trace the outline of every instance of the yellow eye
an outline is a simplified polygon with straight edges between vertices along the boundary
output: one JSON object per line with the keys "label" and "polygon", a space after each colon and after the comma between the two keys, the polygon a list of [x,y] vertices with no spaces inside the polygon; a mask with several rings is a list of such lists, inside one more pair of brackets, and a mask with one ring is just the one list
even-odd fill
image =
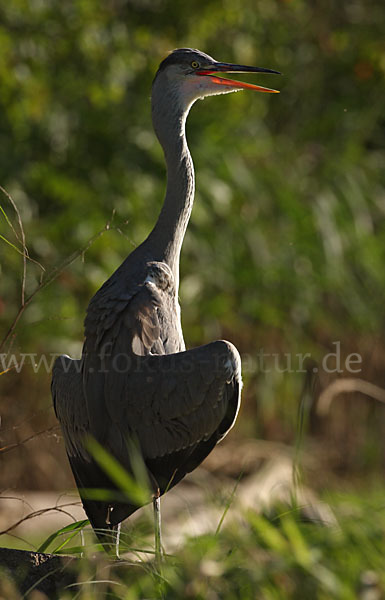
{"label": "yellow eye", "polygon": [[192,61],[191,66],[195,69],[199,67],[199,63],[196,61]]}

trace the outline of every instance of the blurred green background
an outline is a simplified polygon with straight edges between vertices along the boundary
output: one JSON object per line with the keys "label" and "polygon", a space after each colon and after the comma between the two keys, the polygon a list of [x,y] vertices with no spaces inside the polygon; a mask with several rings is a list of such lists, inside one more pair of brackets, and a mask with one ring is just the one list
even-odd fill
{"label": "blurred green background", "polygon": [[[330,2],[291,0],[197,0],[190,4],[159,0],[112,0],[100,3],[93,0],[13,0],[0,6],[0,182],[19,207],[30,257],[45,267],[27,260],[26,297],[74,252],[79,256],[34,296],[2,350],[4,371],[10,356],[36,352],[36,358],[53,353],[80,355],[85,311],[90,297],[152,228],[162,203],[165,185],[165,167],[162,152],[153,132],[150,117],[150,86],[159,62],[175,47],[196,47],[223,61],[262,66],[282,71],[283,76],[259,76],[248,80],[282,90],[280,95],[244,93],[206,99],[194,105],[186,128],[197,174],[196,201],[182,252],[180,300],[187,347],[223,337],[235,343],[244,357],[245,401],[234,436],[264,438],[294,444],[297,433],[299,404],[306,374],[296,369],[295,354],[312,354],[311,369],[340,344],[342,365],[347,355],[357,352],[363,360],[355,376],[385,386],[384,311],[385,287],[385,152],[385,77],[384,8],[382,0]],[[336,475],[355,485],[383,471],[385,409],[361,395],[349,394],[333,404],[328,417],[320,419],[309,405],[305,441],[324,459],[324,481],[328,486]],[[49,374],[27,362],[19,374],[15,368],[0,376],[3,445],[15,444],[55,424],[49,392]],[[1,488],[60,489],[73,485],[61,442],[53,431],[35,438],[4,455]],[[0,221],[0,338],[4,338],[20,307],[23,262],[11,224],[18,231],[17,218],[8,197],[2,193]],[[321,367],[311,383],[313,399],[334,377],[352,374],[327,372]],[[262,369],[257,359],[261,352],[276,355],[276,363]],[[108,224],[112,225],[85,250],[88,241]],[[293,368],[288,369],[285,353],[293,355]]]}

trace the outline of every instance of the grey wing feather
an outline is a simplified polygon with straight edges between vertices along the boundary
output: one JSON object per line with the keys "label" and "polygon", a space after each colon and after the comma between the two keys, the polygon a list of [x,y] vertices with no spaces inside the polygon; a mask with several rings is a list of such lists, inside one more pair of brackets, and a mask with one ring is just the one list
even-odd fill
{"label": "grey wing feather", "polygon": [[[144,459],[155,459],[191,448],[209,439],[215,434],[218,442],[230,430],[237,416],[240,400],[241,379],[239,354],[233,345],[228,342],[219,341],[197,348],[176,354],[157,356],[138,357],[135,368],[128,373],[117,374],[113,371],[106,373],[104,391],[107,412],[112,423],[124,431],[129,431],[138,438]],[[107,441],[114,452],[114,438]]]}
{"label": "grey wing feather", "polygon": [[[162,493],[175,484],[202,462],[216,444],[231,428],[236,418],[240,402],[241,379],[239,354],[231,343],[219,341],[185,352],[172,273],[167,265],[157,262],[148,262],[139,281],[127,283],[114,276],[101,288],[90,303],[85,324],[86,337],[81,361],[63,356],[56,360],[53,371],[52,390],[56,414],[61,424],[72,469],[87,513],[94,528],[106,526],[107,503],[87,499],[81,490],[89,487],[114,489],[114,484],[95,462],[84,447],[84,439],[89,433],[116,457],[128,471],[132,471],[130,455],[130,439],[139,444],[143,458],[151,476],[157,482]],[[118,502],[114,510],[113,525],[132,513],[139,506]]]}
{"label": "grey wing feather", "polygon": [[[90,303],[85,323],[85,339],[82,360],[83,388],[92,434],[102,444],[108,434],[105,405],[107,397],[112,396],[111,402],[118,402],[125,383],[121,378],[126,379],[129,374],[133,357],[140,355],[159,354],[180,349],[184,341],[176,335],[169,335],[169,330],[164,327],[164,322],[172,322],[175,329],[175,291],[173,275],[169,267],[162,262],[148,261],[141,271],[141,276],[135,282],[132,278],[125,282],[116,278],[116,274],[102,286]],[[113,373],[107,383],[105,373]],[[161,328],[160,318],[163,319]]]}
{"label": "grey wing feather", "polygon": [[102,286],[90,302],[85,321],[85,353],[105,348],[110,354],[118,343],[119,351],[130,352],[141,355],[149,354],[156,347],[157,352],[164,353],[161,338],[161,328],[159,320],[158,309],[169,303],[175,292],[172,272],[164,262],[149,261],[145,266],[139,279],[133,281],[129,279],[127,283],[117,278],[116,274]]}
{"label": "grey wing feather", "polygon": [[[106,523],[109,503],[90,500],[84,494],[83,488],[114,489],[115,485],[95,463],[84,447],[84,437],[91,433],[132,473],[129,451],[129,438],[139,443],[144,460],[150,475],[157,482],[162,493],[180,481],[185,474],[195,469],[232,427],[239,409],[241,382],[239,354],[230,343],[221,341],[173,355],[136,357],[136,363],[129,373],[101,372],[83,381],[84,367],[81,362],[62,355],[56,362],[53,369],[52,392],[56,414],[61,424],[72,469],[87,514],[95,530],[109,528],[124,519],[137,509],[138,505],[125,502],[115,504],[111,524]],[[95,411],[95,400],[99,408]]]}
{"label": "grey wing feather", "polygon": [[[80,360],[73,360],[66,356],[60,356],[55,362],[53,370],[52,385],[52,393],[55,411],[61,426],[65,442],[67,454],[85,511],[96,534],[106,547],[111,543],[111,539],[106,530],[113,528],[112,524],[107,523],[108,508],[111,502],[93,500],[88,497],[87,490],[92,488],[101,489],[114,489],[115,487],[107,475],[97,464],[89,454],[84,445],[90,430],[90,424],[83,389]],[[116,517],[124,518],[139,507],[125,502],[114,504]]]}
{"label": "grey wing feather", "polygon": [[66,449],[69,456],[79,457],[89,460],[89,456],[85,449],[83,444],[84,436],[89,430],[89,420],[83,391],[81,369],[81,360],[74,360],[65,355],[57,358],[53,368],[51,388],[55,412],[58,419],[61,425],[65,441]]}

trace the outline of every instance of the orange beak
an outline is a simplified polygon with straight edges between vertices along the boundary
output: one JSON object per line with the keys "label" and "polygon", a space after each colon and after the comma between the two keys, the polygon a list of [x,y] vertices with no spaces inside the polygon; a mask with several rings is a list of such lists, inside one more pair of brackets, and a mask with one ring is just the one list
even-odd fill
{"label": "orange beak", "polygon": [[274,70],[257,67],[253,67],[228,63],[221,63],[217,62],[204,69],[197,70],[196,74],[200,76],[208,76],[213,83],[217,85],[221,85],[234,88],[234,87],[244,89],[250,89],[261,92],[272,93],[281,93],[277,90],[268,88],[252,84],[229,79],[216,75],[216,73],[221,72],[227,73],[232,72],[241,73],[252,72],[276,74],[280,74],[280,72]]}

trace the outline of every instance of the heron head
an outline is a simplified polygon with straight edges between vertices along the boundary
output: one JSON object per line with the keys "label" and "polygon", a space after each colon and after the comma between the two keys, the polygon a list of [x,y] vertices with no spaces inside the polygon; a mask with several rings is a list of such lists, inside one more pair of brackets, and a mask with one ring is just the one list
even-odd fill
{"label": "heron head", "polygon": [[280,74],[276,70],[219,62],[210,56],[198,50],[184,48],[174,50],[161,62],[153,83],[153,96],[158,92],[167,97],[168,103],[171,96],[183,110],[187,110],[195,100],[208,96],[238,91],[244,89],[249,89],[261,92],[280,93],[276,90],[248,83],[233,80],[222,77],[220,73],[247,73],[251,72]]}

